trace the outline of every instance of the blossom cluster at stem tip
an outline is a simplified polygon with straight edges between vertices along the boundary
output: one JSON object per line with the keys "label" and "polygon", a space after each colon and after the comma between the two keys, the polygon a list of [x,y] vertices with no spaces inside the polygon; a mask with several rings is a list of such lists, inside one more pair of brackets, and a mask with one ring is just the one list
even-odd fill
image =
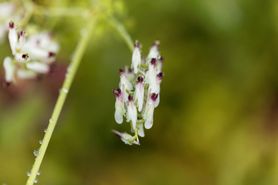
{"label": "blossom cluster at stem tip", "polygon": [[15,82],[20,79],[30,79],[34,78],[39,74],[45,74],[49,72],[51,63],[55,62],[56,54],[59,49],[58,43],[53,40],[51,34],[45,31],[33,34],[34,35],[27,36],[23,30],[19,30],[13,21],[10,21],[8,25],[8,38],[12,55],[12,57],[8,56],[4,58],[3,66],[5,71],[5,79],[7,83],[11,83]]}
{"label": "blossom cluster at stem tip", "polygon": [[147,57],[143,57],[141,53],[141,44],[136,40],[133,51],[131,62],[131,66],[119,70],[120,76],[119,88],[112,90],[116,98],[115,107],[115,112],[114,116],[117,123],[122,124],[125,118],[127,122],[130,122],[131,128],[131,132],[135,134],[133,136],[125,132],[113,131],[113,132],[120,137],[123,142],[130,145],[135,144],[140,145],[139,137],[144,137],[145,133],[144,129],[150,129],[153,125],[154,109],[159,105],[160,99],[160,86],[163,76],[162,69],[163,59],[159,51],[159,41],[154,42],[149,51]]}

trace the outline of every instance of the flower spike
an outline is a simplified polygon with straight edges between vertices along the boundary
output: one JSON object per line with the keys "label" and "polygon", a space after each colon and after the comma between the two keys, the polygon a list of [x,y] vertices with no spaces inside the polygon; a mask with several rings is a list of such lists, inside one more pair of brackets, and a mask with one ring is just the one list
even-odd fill
{"label": "flower spike", "polygon": [[150,50],[147,58],[141,57],[141,48],[140,43],[136,40],[134,47],[132,55],[132,62],[130,68],[126,67],[124,69],[120,69],[120,79],[119,88],[113,91],[116,98],[115,109],[115,119],[117,123],[122,123],[126,118],[126,121],[131,123],[131,130],[134,134],[133,136],[127,133],[123,133],[116,131],[112,131],[119,136],[124,143],[130,145],[135,144],[139,145],[139,137],[144,137],[145,133],[144,129],[149,129],[153,126],[153,122],[154,110],[158,106],[160,99],[160,85],[163,77],[162,68],[162,63],[163,59],[160,55],[158,48],[159,43],[157,40],[153,45]]}

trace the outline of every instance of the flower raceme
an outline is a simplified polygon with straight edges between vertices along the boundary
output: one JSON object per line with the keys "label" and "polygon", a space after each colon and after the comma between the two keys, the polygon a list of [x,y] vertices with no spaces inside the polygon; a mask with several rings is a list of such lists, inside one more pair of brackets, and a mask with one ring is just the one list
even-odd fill
{"label": "flower raceme", "polygon": [[153,125],[154,109],[158,106],[160,98],[160,86],[162,79],[163,75],[162,70],[162,65],[163,59],[160,55],[159,50],[159,43],[157,40],[150,49],[148,56],[145,58],[142,57],[141,52],[141,48],[140,43],[136,41],[133,52],[132,56],[132,60],[131,67],[125,67],[124,69],[120,69],[120,79],[119,88],[112,90],[116,98],[115,107],[115,119],[118,124],[122,124],[124,122],[124,118],[126,118],[126,121],[131,123],[131,130],[134,134],[134,136],[127,133],[123,133],[116,131],[112,131],[119,136],[124,143],[130,145],[135,144],[140,145],[138,136],[143,137],[145,136],[144,129],[150,129]]}
{"label": "flower raceme", "polygon": [[34,78],[39,74],[44,74],[48,73],[49,69],[49,65],[55,61],[55,56],[59,49],[59,47],[57,43],[53,41],[49,33],[45,32],[38,33],[27,37],[24,31],[18,31],[14,23],[10,21],[9,25],[9,31],[8,35],[10,46],[12,52],[13,58],[9,57],[5,57],[3,65],[5,70],[5,79],[7,83],[15,82],[18,79],[30,79]]}

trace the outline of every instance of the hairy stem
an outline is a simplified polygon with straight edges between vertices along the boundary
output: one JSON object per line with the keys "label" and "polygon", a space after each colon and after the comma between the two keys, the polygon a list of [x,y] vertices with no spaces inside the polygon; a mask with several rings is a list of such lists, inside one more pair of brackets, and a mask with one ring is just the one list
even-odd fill
{"label": "hairy stem", "polygon": [[116,29],[127,45],[131,51],[133,51],[133,47],[134,49],[133,44],[134,44],[131,37],[124,26],[116,19],[113,17],[111,17],[110,22],[112,26]]}
{"label": "hairy stem", "polygon": [[37,181],[35,177],[39,174],[39,170],[45,154],[52,135],[58,119],[59,117],[65,101],[69,90],[81,61],[83,55],[88,44],[90,38],[90,34],[95,24],[95,20],[91,20],[93,21],[88,22],[84,34],[82,34],[82,38],[81,38],[73,55],[72,61],[68,68],[68,71],[66,75],[65,80],[60,91],[60,93],[56,103],[51,117],[43,139],[41,143],[41,145],[39,149],[36,153],[37,155],[28,179],[26,183],[26,185],[32,185]]}

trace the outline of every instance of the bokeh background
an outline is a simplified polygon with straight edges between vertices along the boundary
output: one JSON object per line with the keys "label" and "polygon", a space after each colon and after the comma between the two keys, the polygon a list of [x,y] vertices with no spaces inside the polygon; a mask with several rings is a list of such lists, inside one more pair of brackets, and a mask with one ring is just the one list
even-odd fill
{"label": "bokeh background", "polygon": [[[278,23],[278,1],[272,0],[257,1],[251,0],[162,0],[158,1],[142,0],[124,0],[124,7],[119,7],[123,13],[118,17],[126,26],[132,38],[140,40],[145,54],[154,40],[159,39],[161,43],[161,53],[165,58],[164,67],[165,77],[162,83],[161,104],[156,110],[153,129],[146,131],[146,137],[141,140],[141,146],[127,146],[111,133],[112,129],[124,130],[125,128],[116,124],[113,118],[114,110],[114,98],[111,90],[117,86],[119,80],[118,69],[131,63],[131,53],[116,31],[108,23],[100,22],[94,33],[70,92],[42,165],[39,183],[45,185],[230,185],[278,185]],[[70,58],[79,38],[79,32],[86,23],[77,17],[53,18],[34,18],[32,23],[40,23],[44,28],[51,29],[62,46],[57,61],[51,74],[34,80],[7,87],[1,84],[0,93],[0,183],[11,185],[24,184],[27,178],[26,172],[30,170],[34,160],[33,151],[38,148],[52,110]],[[88,1],[41,1],[35,2],[48,6],[82,6],[87,7]],[[0,60],[10,53],[7,41],[1,45]],[[1,78],[3,83],[3,69],[1,69]]]}

